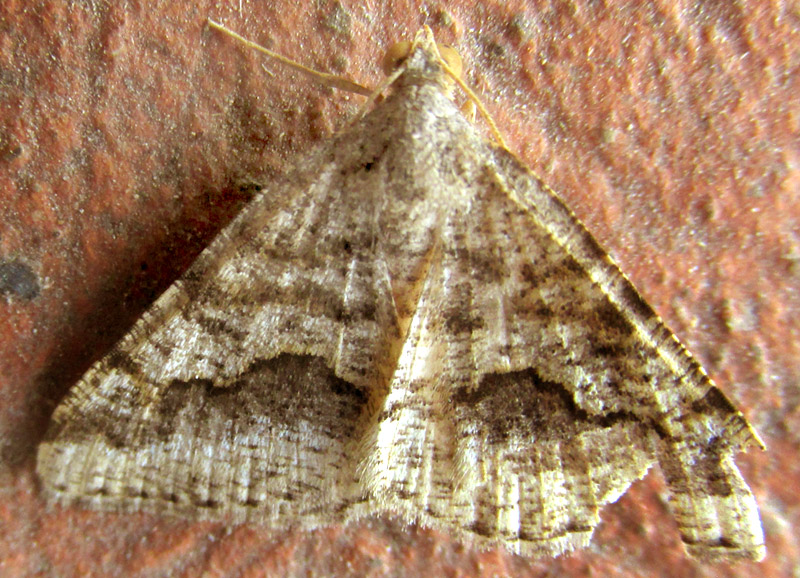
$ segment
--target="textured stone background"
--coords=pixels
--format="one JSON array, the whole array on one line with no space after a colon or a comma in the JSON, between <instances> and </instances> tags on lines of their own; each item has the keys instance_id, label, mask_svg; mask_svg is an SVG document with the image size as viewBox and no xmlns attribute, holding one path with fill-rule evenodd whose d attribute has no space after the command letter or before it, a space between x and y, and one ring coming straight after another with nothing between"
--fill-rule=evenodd
<instances>
[{"instance_id":1,"label":"textured stone background","mask_svg":"<svg viewBox=\"0 0 800 578\"><path fill-rule=\"evenodd\" d=\"M0 549L2 576L183 576L338 575L537 576L798 576L800 566L795 530L799 518L800 284L800 8L792 2L744 1L565 2L513 1L406 2L202 0L91 2L4 0L0 4ZM375 61L382 48L427 23L466 57L468 81L484 99L513 150L560 192L765 438L770 451L739 456L738 462L759 499L769 552L763 564L702 566L684 557L659 472L653 472L605 512L591 549L557 560L528 560L497 551L475 552L442 534L381 519L311 532L276 533L256 526L232 528L140 515L118 516L43 505L33 471L35 451L54 406L88 366L105 353L249 197L241 183L260 175L266 181L347 121L361 99L320 88L205 27L207 15L297 60L374 85L380 79Z\"/></svg>"}]
</instances>

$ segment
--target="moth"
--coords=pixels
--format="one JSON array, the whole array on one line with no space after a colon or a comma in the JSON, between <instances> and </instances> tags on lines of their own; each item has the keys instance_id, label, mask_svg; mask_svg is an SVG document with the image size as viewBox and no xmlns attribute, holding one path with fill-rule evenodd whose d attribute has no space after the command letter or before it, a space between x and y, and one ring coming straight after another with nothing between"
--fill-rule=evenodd
<instances>
[{"instance_id":1,"label":"moth","mask_svg":"<svg viewBox=\"0 0 800 578\"><path fill-rule=\"evenodd\" d=\"M388 82L392 93L369 113L303 159L287 177L260 192L104 358L91 367L60 404L38 452L37 468L45 494L53 501L115 511L140 510L241 523L312 527L386 514L446 531L480 547L502 546L527 556L554 556L588 545L603 505L614 502L655 463L661 468L686 551L700 559L763 558L765 549L757 505L732 458L744 448L764 446L750 425L693 359L565 204L535 175L501 145L487 141L447 96L455 76L427 28L405 47Z\"/></svg>"}]
</instances>

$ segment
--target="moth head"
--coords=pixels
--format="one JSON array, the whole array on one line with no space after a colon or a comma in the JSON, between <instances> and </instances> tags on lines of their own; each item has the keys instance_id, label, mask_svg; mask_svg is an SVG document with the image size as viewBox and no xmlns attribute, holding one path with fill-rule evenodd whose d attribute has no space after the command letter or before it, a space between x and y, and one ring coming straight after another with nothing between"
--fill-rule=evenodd
<instances>
[{"instance_id":1,"label":"moth head","mask_svg":"<svg viewBox=\"0 0 800 578\"><path fill-rule=\"evenodd\" d=\"M462 79L463 63L461 58L457 51L450 46L435 42L432 30L426 25L418 34L414 41L403 41L393 44L387 51L383 59L382 68L387 77L382 86L389 86L402 74L404 64L418 46L422 45L428 52L434 52L438 58L444 74L440 75L439 81L446 94L452 99L454 89L457 84L468 97L468 102L461 108L467 117L474 119L475 113L473 109L477 108L489 126L493 136L499 146L506 148L504 141L493 120L477 96Z\"/></svg>"},{"instance_id":2,"label":"moth head","mask_svg":"<svg viewBox=\"0 0 800 578\"><path fill-rule=\"evenodd\" d=\"M389 76L401 66L410 55L415 47L415 42L407 41L402 41L394 44L387 50L382 63L382 69L385 75ZM447 45L436 43L435 45L441 59L455 76L460 77L463 69L463 63L461 57L455 49Z\"/></svg>"}]
</instances>

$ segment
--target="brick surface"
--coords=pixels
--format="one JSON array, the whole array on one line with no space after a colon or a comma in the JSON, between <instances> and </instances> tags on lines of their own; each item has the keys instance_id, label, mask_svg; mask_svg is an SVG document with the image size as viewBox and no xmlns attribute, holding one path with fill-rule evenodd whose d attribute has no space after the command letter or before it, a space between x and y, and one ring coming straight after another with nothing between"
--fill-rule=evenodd
<instances>
[{"instance_id":1,"label":"brick surface","mask_svg":"<svg viewBox=\"0 0 800 578\"><path fill-rule=\"evenodd\" d=\"M295 575L580 576L793 576L800 562L794 530L800 516L798 384L800 380L800 188L798 11L778 2L634 2L382 2L232 2L224 7L208 0L110 3L4 0L0 5L0 454L0 573L4 576L291 576ZM438 533L382 519L310 532L275 532L252 525L234 528L140 515L115 515L43 505L33 472L35 451L54 406L88 366L104 354L245 202L250 192L241 184L258 177L265 182L348 121L361 99L317 87L204 27L207 15L299 61L373 85L380 79L375 60L381 48L429 23L442 41L455 44L466 60L468 82L482 95L511 147L569 203L764 437L770 451L737 458L761 505L769 554L762 564L700 565L684 557L659 473L652 473L604 513L591 549L556 560L526 560L501 551L477 552Z\"/></svg>"}]
</instances>

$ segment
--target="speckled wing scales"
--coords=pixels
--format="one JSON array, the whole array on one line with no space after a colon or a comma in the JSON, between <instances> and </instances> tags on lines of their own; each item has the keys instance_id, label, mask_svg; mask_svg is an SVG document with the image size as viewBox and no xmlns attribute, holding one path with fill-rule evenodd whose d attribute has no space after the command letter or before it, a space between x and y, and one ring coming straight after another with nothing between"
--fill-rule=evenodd
<instances>
[{"instance_id":1,"label":"speckled wing scales","mask_svg":"<svg viewBox=\"0 0 800 578\"><path fill-rule=\"evenodd\" d=\"M259 194L108 355L90 370L59 405L37 459L45 492L59 500L118 510L142 509L216 519L316 526L384 512L456 533L483 547L498 544L527 555L556 555L586 545L598 523L600 507L617 499L656 462L664 473L681 534L689 552L700 558L763 558L764 548L757 507L732 458L749 445L762 445L744 418L711 382L565 205L509 153L486 142L442 91L442 71L429 40L420 39L392 93L376 110L306 159L284 183Z\"/></svg>"},{"instance_id":2,"label":"speckled wing scales","mask_svg":"<svg viewBox=\"0 0 800 578\"><path fill-rule=\"evenodd\" d=\"M373 427L364 480L374 495L387 500L391 508L436 526L460 530L480 542L498 542L527 555L555 555L586 545L599 519L598 508L615 500L657 460L671 475L667 477L683 536L691 552L701 558L761 556L763 539L755 503L730 456L758 440L742 417L694 362L573 215L538 179L504 152L484 147L469 154L483 160L476 170L474 193L463 207L454 207L441 226L435 267L430 269L380 420ZM724 494L714 495L713 481Z\"/></svg>"},{"instance_id":3,"label":"speckled wing scales","mask_svg":"<svg viewBox=\"0 0 800 578\"><path fill-rule=\"evenodd\" d=\"M542 377L549 365L563 362L555 359L548 326L556 321L552 312L545 314L542 298L558 303L576 297L582 272L571 265L567 253L553 250L528 215L501 190L490 186L472 199L469 213L452 212L441 229L440 250L427 278L382 412L371 433L364 478L373 495L409 518L463 533L484 544L500 543L525 555L555 555L586 545L599 519L598 507L615 500L655 462L648 432L638 420L620 415L591 415L574 404L572 388ZM580 326L586 323L564 311L558 323ZM545 274L540 283L532 277L532 262ZM560 341L561 355L570 355ZM584 283L584 291L591 292L591 285Z\"/></svg>"},{"instance_id":4,"label":"speckled wing scales","mask_svg":"<svg viewBox=\"0 0 800 578\"><path fill-rule=\"evenodd\" d=\"M498 173L534 219L543 223L557 245L566 249L575 265L602 293L593 307L596 314L585 316L594 335L586 341L590 349L583 362L591 379L572 393L578 406L594 415L633 418L647 429L671 494L671 503L687 550L694 556L706 560L745 558L759 560L765 555L764 539L756 501L733 461L733 456L749 447L765 448L763 443L744 417L712 382L702 368L690 355L571 212L538 178L527 175L513 156L500 154Z\"/></svg>"},{"instance_id":5,"label":"speckled wing scales","mask_svg":"<svg viewBox=\"0 0 800 578\"><path fill-rule=\"evenodd\" d=\"M56 410L48 436L39 448L38 469L47 491L65 502L76 501L104 509L173 512L203 517L266 521L274 525L300 524L315 525L329 521L333 512L350 510L364 499L355 479L354 447L372 394L380 391L390 346L398 336L386 271L378 260L362 255L366 242L347 247L342 236L366 217L339 195L339 167L325 162L324 153L310 161L311 171L298 170L289 185L266 192L254 200L171 288L160 298L110 354L90 370Z\"/></svg>"}]
</instances>

